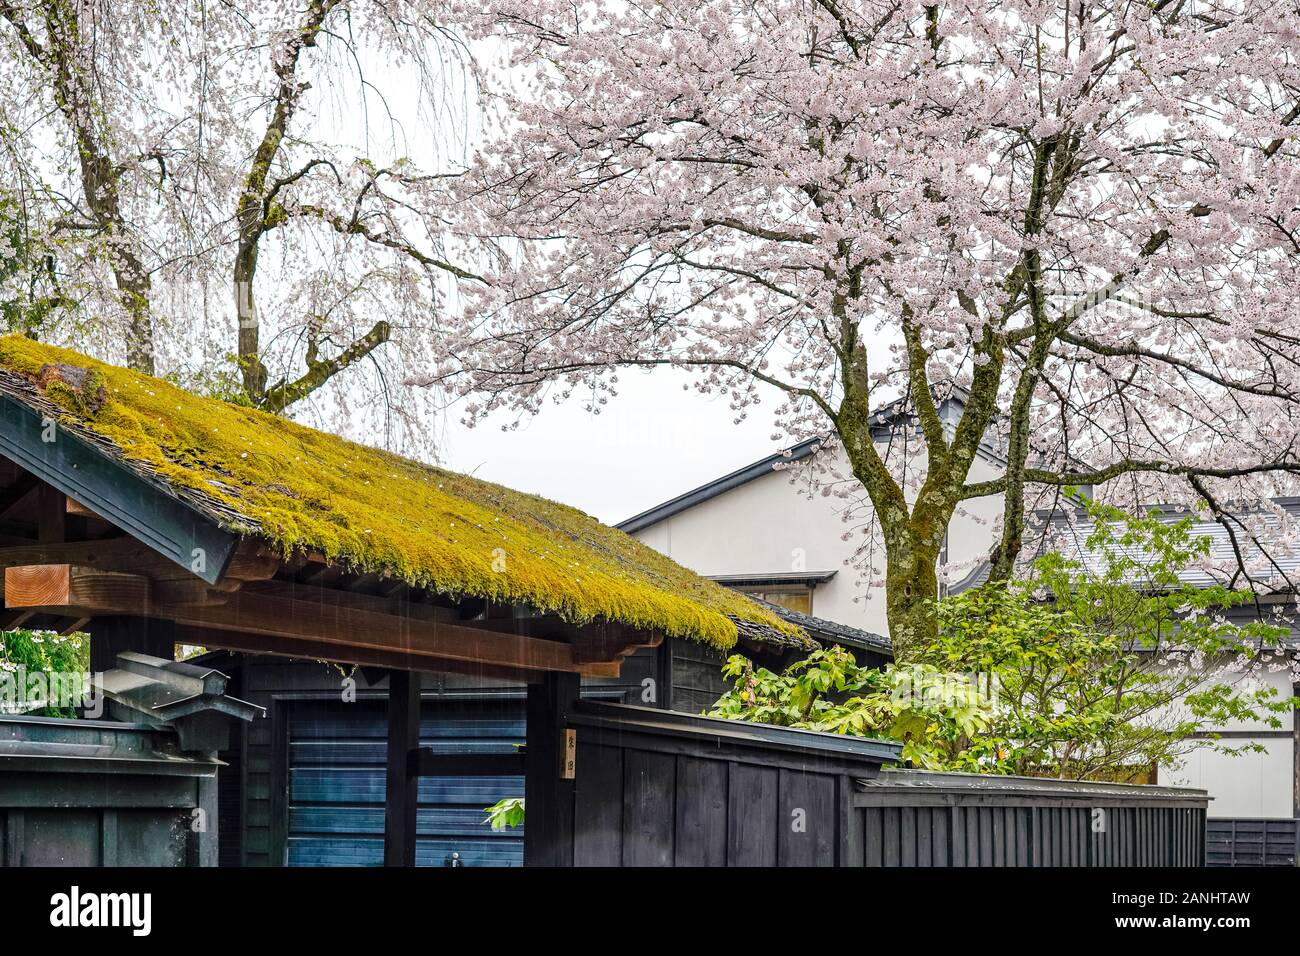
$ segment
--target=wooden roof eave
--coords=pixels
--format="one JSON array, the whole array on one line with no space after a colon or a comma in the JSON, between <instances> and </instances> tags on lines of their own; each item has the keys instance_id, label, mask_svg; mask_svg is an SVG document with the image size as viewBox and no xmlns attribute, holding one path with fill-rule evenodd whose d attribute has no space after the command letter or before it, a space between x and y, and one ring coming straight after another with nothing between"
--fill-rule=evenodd
<instances>
[{"instance_id":1,"label":"wooden roof eave","mask_svg":"<svg viewBox=\"0 0 1300 956\"><path fill-rule=\"evenodd\" d=\"M211 585L220 581L239 543L239 536L222 528L191 505L170 493L161 483L150 482L118 460L58 424L53 414L45 416L0 390L0 453L43 481L98 514L156 552Z\"/></svg>"},{"instance_id":2,"label":"wooden roof eave","mask_svg":"<svg viewBox=\"0 0 1300 956\"><path fill-rule=\"evenodd\" d=\"M435 670L491 669L495 675L526 678L552 669L601 676L616 676L622 659L637 647L656 644L661 637L614 626L564 627L565 634L499 633L452 610L416 604L400 608L392 601L339 589L304 586L271 578L317 557L280 558L259 538L244 537L218 526L211 517L93 444L0 390L0 453L67 498L69 509L94 513L127 533L125 537L79 541L29 541L0 548L0 569L5 570L5 611L25 617L40 615L79 621L105 615L153 617L173 621L179 642L408 669Z\"/></svg>"},{"instance_id":3,"label":"wooden roof eave","mask_svg":"<svg viewBox=\"0 0 1300 956\"><path fill-rule=\"evenodd\" d=\"M323 563L320 555L283 559L259 538L232 532L163 482L136 471L104 445L58 423L58 409L40 396L15 396L0 387L0 454L68 498L68 509L95 514L125 532L128 537L82 541L25 542L0 548L0 567L5 573L5 608L16 614L51 615L81 622L104 614L152 617L173 621L179 642L416 670L483 668L525 679L550 670L616 677L622 660L636 648L658 644L663 634L640 631L612 622L559 626L548 615L547 626L534 632L526 617L503 629L501 621L474 621L455 610L414 603L399 608L390 600L341 589L304 586L275 578L306 562Z\"/></svg>"}]
</instances>

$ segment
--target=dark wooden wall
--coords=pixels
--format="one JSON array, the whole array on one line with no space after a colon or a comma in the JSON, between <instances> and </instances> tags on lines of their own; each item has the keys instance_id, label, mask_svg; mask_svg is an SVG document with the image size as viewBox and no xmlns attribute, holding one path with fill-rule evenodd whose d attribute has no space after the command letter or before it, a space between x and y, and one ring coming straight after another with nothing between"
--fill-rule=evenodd
<instances>
[{"instance_id":1,"label":"dark wooden wall","mask_svg":"<svg viewBox=\"0 0 1300 956\"><path fill-rule=\"evenodd\" d=\"M215 860L216 825L202 832L193 827L195 807L210 805L210 789L216 786L216 767L208 760L177 755L175 736L169 731L108 721L0 717L0 739L6 742L6 757L0 769L0 866L187 866Z\"/></svg>"},{"instance_id":2,"label":"dark wooden wall","mask_svg":"<svg viewBox=\"0 0 1300 956\"><path fill-rule=\"evenodd\" d=\"M1043 806L906 806L861 808L863 839L863 865L870 867L979 867L1201 866L1204 858L1205 811L1183 807L1108 807L1107 830L1093 833L1091 807L1051 805L1051 798L1042 798Z\"/></svg>"},{"instance_id":3,"label":"dark wooden wall","mask_svg":"<svg viewBox=\"0 0 1300 956\"><path fill-rule=\"evenodd\" d=\"M571 719L578 735L571 863L581 866L843 866L862 867L1001 866L1203 866L1208 798L1203 790L882 769L880 763L897 758L897 745L580 701Z\"/></svg>"},{"instance_id":4,"label":"dark wooden wall","mask_svg":"<svg viewBox=\"0 0 1300 956\"><path fill-rule=\"evenodd\" d=\"M578 866L831 866L841 864L847 833L836 810L842 778L835 774L630 747L583 744L579 737L573 863ZM795 813L803 814L796 826Z\"/></svg>"},{"instance_id":5,"label":"dark wooden wall","mask_svg":"<svg viewBox=\"0 0 1300 956\"><path fill-rule=\"evenodd\" d=\"M1206 866L1278 866L1293 867L1297 865L1297 821L1293 819L1211 819L1207 823Z\"/></svg>"},{"instance_id":6,"label":"dark wooden wall","mask_svg":"<svg viewBox=\"0 0 1300 956\"><path fill-rule=\"evenodd\" d=\"M232 731L231 748L218 756L229 765L220 774L221 865L278 866L286 862L288 834L289 722L293 706L340 700L344 677L355 679L358 700L387 700L385 673L269 655L213 652L202 660L232 677L233 695L266 708L266 716ZM647 679L661 681L659 648L641 650L626 660L619 679L594 678L584 681L584 687L596 689L611 699L641 701ZM425 674L421 685L426 702L444 697L472 698L515 693L520 699L521 713L524 686L498 679L446 674Z\"/></svg>"},{"instance_id":7,"label":"dark wooden wall","mask_svg":"<svg viewBox=\"0 0 1300 956\"><path fill-rule=\"evenodd\" d=\"M571 719L577 735L576 779L571 853L561 863L585 866L851 866L854 843L853 819L848 811L853 779L877 774L882 763L897 756L898 745L639 708L580 701Z\"/></svg>"},{"instance_id":8,"label":"dark wooden wall","mask_svg":"<svg viewBox=\"0 0 1300 956\"><path fill-rule=\"evenodd\" d=\"M1207 799L1202 791L1067 781L893 770L858 786L852 800L860 845L861 865L872 867L1058 867L1204 866Z\"/></svg>"},{"instance_id":9,"label":"dark wooden wall","mask_svg":"<svg viewBox=\"0 0 1300 956\"><path fill-rule=\"evenodd\" d=\"M729 687L721 672L727 654L695 641L673 641L664 642L671 657L672 669L668 709L686 713L700 713L708 710Z\"/></svg>"}]
</instances>

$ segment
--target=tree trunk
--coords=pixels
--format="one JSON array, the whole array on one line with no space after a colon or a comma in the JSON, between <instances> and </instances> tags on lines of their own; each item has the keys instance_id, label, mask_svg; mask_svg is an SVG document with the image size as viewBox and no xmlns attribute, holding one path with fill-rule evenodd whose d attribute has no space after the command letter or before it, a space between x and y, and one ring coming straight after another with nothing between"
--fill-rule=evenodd
<instances>
[{"instance_id":1,"label":"tree trunk","mask_svg":"<svg viewBox=\"0 0 1300 956\"><path fill-rule=\"evenodd\" d=\"M911 542L898 542L892 547L887 547L886 597L889 629L896 659L906 661L922 648L933 645L938 636L934 603L938 598L938 584L936 568L938 554Z\"/></svg>"},{"instance_id":2,"label":"tree trunk","mask_svg":"<svg viewBox=\"0 0 1300 956\"><path fill-rule=\"evenodd\" d=\"M251 218L261 215L254 209L251 215L246 211L245 202L241 200L238 218L241 226L241 234L234 265L233 282L237 324L237 357L245 393L251 405L258 405L264 395L268 374L260 355L260 328L256 308L253 285L256 271L260 220Z\"/></svg>"},{"instance_id":3,"label":"tree trunk","mask_svg":"<svg viewBox=\"0 0 1300 956\"><path fill-rule=\"evenodd\" d=\"M99 107L92 89L101 79L78 70L79 50L83 40L76 7L48 2L43 9L49 41L46 50L32 43L28 49L37 60L52 71L56 102L74 136L85 201L105 243L108 260L118 289L120 301L128 316L127 361L131 368L151 375L155 373L151 292L151 278L139 252L140 245L121 206L118 184L123 168L113 160L109 134L97 128L96 118Z\"/></svg>"}]
</instances>

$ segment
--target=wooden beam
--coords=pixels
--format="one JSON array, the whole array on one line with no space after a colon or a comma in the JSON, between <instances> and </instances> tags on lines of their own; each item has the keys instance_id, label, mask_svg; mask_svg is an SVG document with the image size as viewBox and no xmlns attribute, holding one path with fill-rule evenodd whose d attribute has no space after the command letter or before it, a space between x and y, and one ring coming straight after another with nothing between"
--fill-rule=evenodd
<instances>
[{"instance_id":1,"label":"wooden beam","mask_svg":"<svg viewBox=\"0 0 1300 956\"><path fill-rule=\"evenodd\" d=\"M153 602L157 604L207 606L225 604L229 599L234 590L208 586L202 579L194 578L190 580L174 580L152 581L151 592Z\"/></svg>"},{"instance_id":2,"label":"wooden beam","mask_svg":"<svg viewBox=\"0 0 1300 956\"><path fill-rule=\"evenodd\" d=\"M104 571L66 564L7 567L4 573L6 607L51 609L70 608L101 609L112 612L140 613L150 602L150 580L140 575Z\"/></svg>"},{"instance_id":3,"label":"wooden beam","mask_svg":"<svg viewBox=\"0 0 1300 956\"><path fill-rule=\"evenodd\" d=\"M197 576L147 545L129 536L91 541L31 543L0 548L0 568L19 566L66 563L101 570L145 575L158 580L196 580ZM231 559L219 587L225 586L228 579L235 588L245 581L270 578L280 566L279 559L262 553L257 547L241 547Z\"/></svg>"},{"instance_id":4,"label":"wooden beam","mask_svg":"<svg viewBox=\"0 0 1300 956\"><path fill-rule=\"evenodd\" d=\"M148 613L184 624L319 641L326 644L396 650L448 659L543 671L577 671L590 662L578 661L570 644L488 632L459 624L305 601L280 598L239 591L224 605L209 607L170 605L155 605Z\"/></svg>"},{"instance_id":5,"label":"wooden beam","mask_svg":"<svg viewBox=\"0 0 1300 956\"><path fill-rule=\"evenodd\" d=\"M298 601L335 609L363 611L389 615L398 614L426 622L444 621L448 623L465 624L455 609L404 599L410 591L404 590L394 595L380 596L290 581L270 580L259 582L252 582L240 589L243 594L285 600Z\"/></svg>"},{"instance_id":6,"label":"wooden beam","mask_svg":"<svg viewBox=\"0 0 1300 956\"><path fill-rule=\"evenodd\" d=\"M393 593L383 596L326 588L292 581L272 580L249 583L240 593L300 601L338 609L352 609L405 617L413 620L444 623L504 635L544 640L550 643L566 643L572 646L575 661L582 663L607 663L623 659L639 649L657 647L663 638L662 634L608 622L595 622L578 626L565 623L553 615L490 621L466 619L459 608L439 606L409 599L410 589L400 584Z\"/></svg>"},{"instance_id":7,"label":"wooden beam","mask_svg":"<svg viewBox=\"0 0 1300 956\"><path fill-rule=\"evenodd\" d=\"M419 619L348 606L282 598L251 592L232 592L225 604L165 604L155 600L150 579L139 576L62 564L5 568L5 603L8 608L39 609L74 615L125 615L165 619L181 625L306 641L336 648L328 657L347 659L349 649L360 648L521 670L579 672L602 676L618 676L620 661L581 660L570 644L491 632L445 621Z\"/></svg>"},{"instance_id":8,"label":"wooden beam","mask_svg":"<svg viewBox=\"0 0 1300 956\"><path fill-rule=\"evenodd\" d=\"M607 661L624 659L640 649L657 647L663 642L663 634L633 629L618 625L604 623L589 625L583 628L573 643L575 658L581 661Z\"/></svg>"},{"instance_id":9,"label":"wooden beam","mask_svg":"<svg viewBox=\"0 0 1300 956\"><path fill-rule=\"evenodd\" d=\"M421 707L419 674L404 670L397 670L390 673L387 712L388 735L387 740L384 846L384 866L414 867L416 860L418 784L413 760L419 745L419 728Z\"/></svg>"},{"instance_id":10,"label":"wooden beam","mask_svg":"<svg viewBox=\"0 0 1300 956\"><path fill-rule=\"evenodd\" d=\"M218 630L179 625L175 627L176 642L194 646L299 659L324 661L390 670L397 669L459 674L481 680L527 683L542 680L541 672L458 661L452 661L393 650L386 651L366 648L347 648L299 639L284 639L224 630ZM595 676L611 676L604 673Z\"/></svg>"},{"instance_id":11,"label":"wooden beam","mask_svg":"<svg viewBox=\"0 0 1300 956\"><path fill-rule=\"evenodd\" d=\"M97 519L103 521L107 521L91 509L82 504L71 497L66 497L66 510L68 514L78 516Z\"/></svg>"},{"instance_id":12,"label":"wooden beam","mask_svg":"<svg viewBox=\"0 0 1300 956\"><path fill-rule=\"evenodd\" d=\"M15 611L8 611L0 612L0 630L10 630L22 627L26 622L36 615L37 612L33 611L13 610Z\"/></svg>"}]
</instances>

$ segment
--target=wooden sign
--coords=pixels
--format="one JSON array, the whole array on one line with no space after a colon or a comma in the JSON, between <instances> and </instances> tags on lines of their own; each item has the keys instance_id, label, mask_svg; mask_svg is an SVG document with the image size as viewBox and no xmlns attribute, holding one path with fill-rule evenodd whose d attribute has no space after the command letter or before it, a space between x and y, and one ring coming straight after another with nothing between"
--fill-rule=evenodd
<instances>
[{"instance_id":1,"label":"wooden sign","mask_svg":"<svg viewBox=\"0 0 1300 956\"><path fill-rule=\"evenodd\" d=\"M564 750L560 778L567 780L576 779L576 729L566 729L564 733Z\"/></svg>"}]
</instances>

